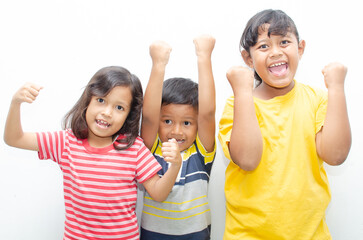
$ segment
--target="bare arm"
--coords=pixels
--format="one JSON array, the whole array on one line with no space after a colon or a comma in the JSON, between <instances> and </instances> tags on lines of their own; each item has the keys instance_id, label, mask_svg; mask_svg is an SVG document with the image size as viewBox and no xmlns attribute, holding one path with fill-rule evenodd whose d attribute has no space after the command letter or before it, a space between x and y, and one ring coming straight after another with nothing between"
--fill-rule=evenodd
<instances>
[{"instance_id":1,"label":"bare arm","mask_svg":"<svg viewBox=\"0 0 363 240\"><path fill-rule=\"evenodd\" d=\"M6 122L4 134L4 139L5 143L11 146L19 148L37 151L39 151L37 141L36 134L34 133L23 132L21 122L20 112L21 104L24 102L32 103L36 98L42 88L34 84L28 83L22 87L14 94L9 110Z\"/></svg>"},{"instance_id":2,"label":"bare arm","mask_svg":"<svg viewBox=\"0 0 363 240\"><path fill-rule=\"evenodd\" d=\"M156 201L162 202L167 198L174 184L180 169L182 162L180 152L177 141L173 139L168 142L164 142L162 148L162 153L165 161L172 163L169 168L165 174L161 178L156 174L151 178L144 182L143 184L145 188L152 198Z\"/></svg>"},{"instance_id":3,"label":"bare arm","mask_svg":"<svg viewBox=\"0 0 363 240\"><path fill-rule=\"evenodd\" d=\"M211 61L211 56L215 43L215 39L208 35L203 35L194 39L195 48L197 57L198 67L198 108L198 131L199 137L203 145L208 152L213 151L215 142L215 111L216 107L215 100L215 87Z\"/></svg>"},{"instance_id":4,"label":"bare arm","mask_svg":"<svg viewBox=\"0 0 363 240\"><path fill-rule=\"evenodd\" d=\"M165 72L165 68L168 62L171 48L167 43L161 41L157 41L150 45L150 55L152 59L152 67L150 76L149 81L147 87L145 91L144 101L142 113L141 136L143 139L146 146L151 149L157 135L159 124L162 93L162 89L164 78Z\"/></svg>"},{"instance_id":5,"label":"bare arm","mask_svg":"<svg viewBox=\"0 0 363 240\"><path fill-rule=\"evenodd\" d=\"M253 92L253 86L254 78L252 70L242 67L232 67L226 74L234 93L234 108L233 123L229 146L230 155L234 163L244 170L249 171L254 170L260 162L263 149L263 144L261 132L256 115L252 92Z\"/></svg>"},{"instance_id":6,"label":"bare arm","mask_svg":"<svg viewBox=\"0 0 363 240\"><path fill-rule=\"evenodd\" d=\"M347 68L343 65L339 63L330 63L322 71L325 79L325 83L328 89L328 100L327 111L324 123L324 126L321 131L316 134L316 144L318 155L327 163L331 165L339 165L343 163L347 157L351 146L351 133L347 110L344 88L344 84Z\"/></svg>"}]
</instances>

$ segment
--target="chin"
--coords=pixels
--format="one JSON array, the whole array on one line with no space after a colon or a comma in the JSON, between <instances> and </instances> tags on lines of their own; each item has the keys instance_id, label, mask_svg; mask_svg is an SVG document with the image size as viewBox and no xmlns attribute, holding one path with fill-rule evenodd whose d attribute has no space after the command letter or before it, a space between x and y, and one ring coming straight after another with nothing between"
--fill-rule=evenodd
<instances>
[{"instance_id":1,"label":"chin","mask_svg":"<svg viewBox=\"0 0 363 240\"><path fill-rule=\"evenodd\" d=\"M276 84L272 85L273 87L281 89L287 88L291 86L292 83L293 85L293 79L289 79L291 78L287 79L283 79L275 81Z\"/></svg>"},{"instance_id":2,"label":"chin","mask_svg":"<svg viewBox=\"0 0 363 240\"><path fill-rule=\"evenodd\" d=\"M180 152L181 152L187 149L187 148L189 148L182 145L177 146L179 147Z\"/></svg>"}]
</instances>

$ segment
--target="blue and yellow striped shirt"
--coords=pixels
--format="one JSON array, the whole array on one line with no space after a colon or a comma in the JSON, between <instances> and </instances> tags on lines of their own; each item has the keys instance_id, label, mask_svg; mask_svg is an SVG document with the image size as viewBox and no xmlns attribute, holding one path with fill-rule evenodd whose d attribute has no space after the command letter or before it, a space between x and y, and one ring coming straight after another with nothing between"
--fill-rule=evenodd
<instances>
[{"instance_id":1,"label":"blue and yellow striped shirt","mask_svg":"<svg viewBox=\"0 0 363 240\"><path fill-rule=\"evenodd\" d=\"M145 192L143 202L143 208L141 224L141 239L172 239L184 239L186 235L191 239L209 239L211 219L208 198L208 185L211 169L215 156L216 147L212 152L206 152L198 136L193 144L187 149L181 152L183 162L174 186L167 199L163 202L156 202ZM161 142L158 137L151 151L163 168L157 173L161 176L167 171L169 164L163 160L161 149Z\"/></svg>"}]
</instances>

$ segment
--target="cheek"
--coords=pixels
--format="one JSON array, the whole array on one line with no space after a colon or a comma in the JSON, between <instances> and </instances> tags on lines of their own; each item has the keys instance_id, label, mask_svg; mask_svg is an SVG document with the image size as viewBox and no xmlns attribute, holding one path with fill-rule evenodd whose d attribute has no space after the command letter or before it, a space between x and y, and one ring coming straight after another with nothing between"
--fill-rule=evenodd
<instances>
[{"instance_id":1,"label":"cheek","mask_svg":"<svg viewBox=\"0 0 363 240\"><path fill-rule=\"evenodd\" d=\"M254 69L259 68L265 68L265 61L261 59L256 59L258 60L253 61L253 65Z\"/></svg>"},{"instance_id":2,"label":"cheek","mask_svg":"<svg viewBox=\"0 0 363 240\"><path fill-rule=\"evenodd\" d=\"M161 127L161 123L159 126L159 130L158 135L159 133L159 138L160 138L162 142L166 141L167 137L167 133L168 133L167 129L165 127Z\"/></svg>"},{"instance_id":3,"label":"cheek","mask_svg":"<svg viewBox=\"0 0 363 240\"><path fill-rule=\"evenodd\" d=\"M197 132L197 127L195 127L197 126L193 127L189 129L188 130L187 134L190 139L196 138Z\"/></svg>"},{"instance_id":4,"label":"cheek","mask_svg":"<svg viewBox=\"0 0 363 240\"><path fill-rule=\"evenodd\" d=\"M115 124L116 122L121 125L121 127L124 125L128 116L128 114L124 113L123 114L119 114L117 117L117 120L115 120Z\"/></svg>"},{"instance_id":5,"label":"cheek","mask_svg":"<svg viewBox=\"0 0 363 240\"><path fill-rule=\"evenodd\" d=\"M89 122L91 117L91 112L87 109L85 113L85 118L86 122Z\"/></svg>"}]
</instances>

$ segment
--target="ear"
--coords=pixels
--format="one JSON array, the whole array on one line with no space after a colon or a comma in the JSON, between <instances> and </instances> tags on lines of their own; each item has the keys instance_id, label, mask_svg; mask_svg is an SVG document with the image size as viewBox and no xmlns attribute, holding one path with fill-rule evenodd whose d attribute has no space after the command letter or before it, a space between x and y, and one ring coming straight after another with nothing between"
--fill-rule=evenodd
<instances>
[{"instance_id":1,"label":"ear","mask_svg":"<svg viewBox=\"0 0 363 240\"><path fill-rule=\"evenodd\" d=\"M301 40L298 45L298 49L299 59L301 59L304 52L306 43L305 42L304 40Z\"/></svg>"},{"instance_id":2,"label":"ear","mask_svg":"<svg viewBox=\"0 0 363 240\"><path fill-rule=\"evenodd\" d=\"M253 61L250 55L246 50L242 50L241 54L244 61L246 65L250 67L251 68L253 68Z\"/></svg>"}]
</instances>

